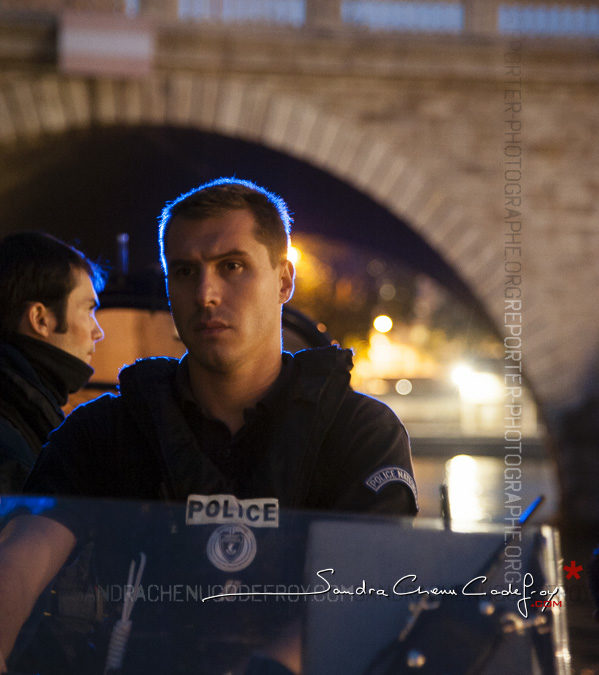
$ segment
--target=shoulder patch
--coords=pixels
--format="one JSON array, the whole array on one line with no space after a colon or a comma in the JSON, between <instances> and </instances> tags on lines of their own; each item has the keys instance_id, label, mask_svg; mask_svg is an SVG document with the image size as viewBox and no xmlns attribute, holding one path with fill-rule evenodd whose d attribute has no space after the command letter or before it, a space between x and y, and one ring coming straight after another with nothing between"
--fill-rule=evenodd
<instances>
[{"instance_id":1,"label":"shoulder patch","mask_svg":"<svg viewBox=\"0 0 599 675\"><path fill-rule=\"evenodd\" d=\"M409 472L398 466L388 466L379 469L368 477L363 483L374 492L377 493L386 485L393 482L399 482L404 484L410 488L417 502L417 490L415 482Z\"/></svg>"}]
</instances>

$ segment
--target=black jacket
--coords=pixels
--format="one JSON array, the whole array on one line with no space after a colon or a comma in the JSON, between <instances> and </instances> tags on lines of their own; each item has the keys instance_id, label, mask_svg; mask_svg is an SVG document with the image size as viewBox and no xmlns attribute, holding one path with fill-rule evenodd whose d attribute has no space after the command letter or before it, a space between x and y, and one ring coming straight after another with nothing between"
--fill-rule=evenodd
<instances>
[{"instance_id":1,"label":"black jacket","mask_svg":"<svg viewBox=\"0 0 599 675\"><path fill-rule=\"evenodd\" d=\"M11 344L4 343L0 345L0 494L19 491L34 463L49 432L61 423L64 417L56 396L42 382L37 372L22 352Z\"/></svg>"},{"instance_id":2,"label":"black jacket","mask_svg":"<svg viewBox=\"0 0 599 675\"><path fill-rule=\"evenodd\" d=\"M264 433L250 450L253 457L242 482L224 474L201 449L201 441L188 424L176 386L177 360L162 358L146 359L124 369L120 375L120 396L106 395L76 409L65 423L52 434L26 484L26 492L80 496L149 499L171 498L184 501L188 494L234 494L237 498L276 497L282 507L412 514L417 510L408 436L400 421L389 408L377 401L357 393L349 388L350 352L336 348L322 348L285 356L286 385L268 414ZM75 531L76 523L62 522Z\"/></svg>"},{"instance_id":3,"label":"black jacket","mask_svg":"<svg viewBox=\"0 0 599 675\"><path fill-rule=\"evenodd\" d=\"M69 393L79 390L93 373L93 369L85 362L47 342L24 335L14 334L6 342L0 343L0 493L19 492L51 430L57 427L65 419L61 407L66 404Z\"/></svg>"}]
</instances>

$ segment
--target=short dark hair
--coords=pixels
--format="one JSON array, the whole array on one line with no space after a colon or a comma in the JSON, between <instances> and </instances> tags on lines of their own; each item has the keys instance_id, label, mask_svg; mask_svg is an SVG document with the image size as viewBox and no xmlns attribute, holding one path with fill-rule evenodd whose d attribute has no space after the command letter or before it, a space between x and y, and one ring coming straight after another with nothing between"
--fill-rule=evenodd
<instances>
[{"instance_id":1,"label":"short dark hair","mask_svg":"<svg viewBox=\"0 0 599 675\"><path fill-rule=\"evenodd\" d=\"M165 274L168 273L166 259L166 240L170 222L176 217L203 219L220 215L229 210L246 209L252 213L257 225L255 237L267 247L273 267L286 257L292 219L286 204L282 198L250 181L233 178L219 178L196 188L180 196L174 201L167 203L161 214L158 237L161 263Z\"/></svg>"},{"instance_id":2,"label":"short dark hair","mask_svg":"<svg viewBox=\"0 0 599 675\"><path fill-rule=\"evenodd\" d=\"M72 272L78 268L88 274L97 293L103 289L105 281L104 271L77 249L48 234L40 232L22 232L5 236L0 243L0 338L5 339L18 330L19 323L29 302L41 302L52 310L57 320L56 332L67 332L66 311L67 297L77 283Z\"/></svg>"}]
</instances>

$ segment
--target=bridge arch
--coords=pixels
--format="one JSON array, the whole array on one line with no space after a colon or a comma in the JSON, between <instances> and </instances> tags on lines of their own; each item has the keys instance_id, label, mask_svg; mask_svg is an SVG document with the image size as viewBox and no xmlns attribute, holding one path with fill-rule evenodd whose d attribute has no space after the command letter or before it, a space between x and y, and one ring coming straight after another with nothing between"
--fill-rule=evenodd
<instances>
[{"instance_id":1,"label":"bridge arch","mask_svg":"<svg viewBox=\"0 0 599 675\"><path fill-rule=\"evenodd\" d=\"M304 161L331 174L370 197L411 227L452 267L497 326L501 326L503 309L503 253L500 240L488 237L488 231L469 221L466 210L419 168L418 157L408 155L383 135L364 129L354 121L320 107L307 97L247 81L180 71L169 71L141 79L122 80L63 76L54 72L4 79L0 85L0 143L12 145L71 130L118 125L150 125L192 128L254 142ZM544 358L546 354L541 350L528 352L525 366L534 366L535 357ZM532 378L531 383L543 392L544 381Z\"/></svg>"}]
</instances>

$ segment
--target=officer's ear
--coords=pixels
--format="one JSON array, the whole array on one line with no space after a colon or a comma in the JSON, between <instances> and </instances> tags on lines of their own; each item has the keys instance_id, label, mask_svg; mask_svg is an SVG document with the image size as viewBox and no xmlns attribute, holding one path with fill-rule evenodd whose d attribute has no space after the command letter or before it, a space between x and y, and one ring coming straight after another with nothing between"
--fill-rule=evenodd
<instances>
[{"instance_id":1,"label":"officer's ear","mask_svg":"<svg viewBox=\"0 0 599 675\"><path fill-rule=\"evenodd\" d=\"M56 317L52 311L43 303L38 301L29 303L21 318L19 326L18 332L35 338L45 340L54 332L57 325Z\"/></svg>"},{"instance_id":2,"label":"officer's ear","mask_svg":"<svg viewBox=\"0 0 599 675\"><path fill-rule=\"evenodd\" d=\"M288 260L280 262L280 302L283 304L289 301L293 295L294 287L295 270L293 264Z\"/></svg>"}]
</instances>

